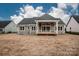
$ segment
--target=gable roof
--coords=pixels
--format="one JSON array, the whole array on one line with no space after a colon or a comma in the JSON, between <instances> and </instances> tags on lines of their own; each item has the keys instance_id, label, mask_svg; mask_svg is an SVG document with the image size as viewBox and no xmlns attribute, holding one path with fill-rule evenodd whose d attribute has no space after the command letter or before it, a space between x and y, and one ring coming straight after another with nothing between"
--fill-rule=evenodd
<instances>
[{"instance_id":1,"label":"gable roof","mask_svg":"<svg viewBox=\"0 0 79 59\"><path fill-rule=\"evenodd\" d=\"M42 15L42 16L37 19L39 20L58 20L60 18L56 18L48 14L46 14Z\"/></svg>"},{"instance_id":2,"label":"gable roof","mask_svg":"<svg viewBox=\"0 0 79 59\"><path fill-rule=\"evenodd\" d=\"M25 18L17 25L22 24L22 25L25 24L35 24L35 21L34 20L36 19L32 18Z\"/></svg>"},{"instance_id":3,"label":"gable roof","mask_svg":"<svg viewBox=\"0 0 79 59\"><path fill-rule=\"evenodd\" d=\"M79 23L79 15L73 15L72 17Z\"/></svg>"},{"instance_id":4,"label":"gable roof","mask_svg":"<svg viewBox=\"0 0 79 59\"><path fill-rule=\"evenodd\" d=\"M68 25L72 17L76 20L77 23L79 23L79 15L72 15L69 20L66 26Z\"/></svg>"},{"instance_id":5,"label":"gable roof","mask_svg":"<svg viewBox=\"0 0 79 59\"><path fill-rule=\"evenodd\" d=\"M63 24L67 25L60 19L58 20L61 20L57 23L59 24Z\"/></svg>"},{"instance_id":6,"label":"gable roof","mask_svg":"<svg viewBox=\"0 0 79 59\"><path fill-rule=\"evenodd\" d=\"M0 28L3 28L8 25L11 21L0 21Z\"/></svg>"},{"instance_id":7,"label":"gable roof","mask_svg":"<svg viewBox=\"0 0 79 59\"><path fill-rule=\"evenodd\" d=\"M24 18L18 25L22 24L20 25L28 24L35 24L35 20L60 20L59 23L60 24L64 24L64 23L60 18L56 18L50 15L46 14L45 14L40 17L27 18Z\"/></svg>"}]
</instances>

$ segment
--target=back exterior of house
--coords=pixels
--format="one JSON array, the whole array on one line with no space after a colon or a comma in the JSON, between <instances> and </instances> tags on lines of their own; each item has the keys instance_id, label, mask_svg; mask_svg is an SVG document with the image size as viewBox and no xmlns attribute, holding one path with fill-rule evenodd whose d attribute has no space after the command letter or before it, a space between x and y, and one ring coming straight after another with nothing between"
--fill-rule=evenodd
<instances>
[{"instance_id":1,"label":"back exterior of house","mask_svg":"<svg viewBox=\"0 0 79 59\"><path fill-rule=\"evenodd\" d=\"M64 34L65 32L65 25L61 19L53 17L47 14L45 14L40 17L28 18L24 18L17 26L18 30L18 34Z\"/></svg>"}]
</instances>

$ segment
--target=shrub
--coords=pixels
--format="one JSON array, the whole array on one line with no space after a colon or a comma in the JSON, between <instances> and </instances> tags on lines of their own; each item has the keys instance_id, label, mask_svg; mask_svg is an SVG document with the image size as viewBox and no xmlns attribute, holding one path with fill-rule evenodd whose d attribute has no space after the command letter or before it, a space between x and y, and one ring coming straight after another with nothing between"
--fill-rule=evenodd
<instances>
[{"instance_id":1,"label":"shrub","mask_svg":"<svg viewBox=\"0 0 79 59\"><path fill-rule=\"evenodd\" d=\"M8 32L6 33L13 33L10 31Z\"/></svg>"},{"instance_id":2,"label":"shrub","mask_svg":"<svg viewBox=\"0 0 79 59\"><path fill-rule=\"evenodd\" d=\"M79 35L79 32L65 32L71 34Z\"/></svg>"}]
</instances>

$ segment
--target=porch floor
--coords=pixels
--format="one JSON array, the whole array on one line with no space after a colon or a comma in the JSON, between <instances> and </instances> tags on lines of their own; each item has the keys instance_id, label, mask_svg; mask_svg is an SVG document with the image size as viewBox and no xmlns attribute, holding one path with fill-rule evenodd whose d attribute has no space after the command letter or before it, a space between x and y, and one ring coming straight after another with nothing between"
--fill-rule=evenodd
<instances>
[{"instance_id":1,"label":"porch floor","mask_svg":"<svg viewBox=\"0 0 79 59\"><path fill-rule=\"evenodd\" d=\"M36 34L57 34L54 32L39 32Z\"/></svg>"}]
</instances>

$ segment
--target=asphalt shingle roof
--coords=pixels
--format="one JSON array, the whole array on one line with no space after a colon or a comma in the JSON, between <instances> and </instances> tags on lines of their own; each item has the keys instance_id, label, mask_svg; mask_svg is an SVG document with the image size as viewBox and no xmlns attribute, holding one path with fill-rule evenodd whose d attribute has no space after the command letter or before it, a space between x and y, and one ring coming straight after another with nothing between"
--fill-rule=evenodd
<instances>
[{"instance_id":1,"label":"asphalt shingle roof","mask_svg":"<svg viewBox=\"0 0 79 59\"><path fill-rule=\"evenodd\" d=\"M35 24L35 21L34 20L36 19L32 18L25 18L18 24Z\"/></svg>"},{"instance_id":2,"label":"asphalt shingle roof","mask_svg":"<svg viewBox=\"0 0 79 59\"><path fill-rule=\"evenodd\" d=\"M20 25L27 24L35 24L35 20L60 20L60 18L56 18L51 16L52 15L45 14L40 17L29 18L25 18L17 25L22 24ZM62 23L62 21L58 22L61 23Z\"/></svg>"},{"instance_id":3,"label":"asphalt shingle roof","mask_svg":"<svg viewBox=\"0 0 79 59\"><path fill-rule=\"evenodd\" d=\"M79 23L79 15L73 15L72 17Z\"/></svg>"},{"instance_id":4,"label":"asphalt shingle roof","mask_svg":"<svg viewBox=\"0 0 79 59\"><path fill-rule=\"evenodd\" d=\"M56 18L48 14L44 14L43 16L39 17L38 21L39 20L58 20L60 18Z\"/></svg>"},{"instance_id":5,"label":"asphalt shingle roof","mask_svg":"<svg viewBox=\"0 0 79 59\"><path fill-rule=\"evenodd\" d=\"M57 23L60 24L66 24L60 19L58 20L61 20Z\"/></svg>"},{"instance_id":6,"label":"asphalt shingle roof","mask_svg":"<svg viewBox=\"0 0 79 59\"><path fill-rule=\"evenodd\" d=\"M11 21L0 21L0 28L3 28L8 25Z\"/></svg>"}]
</instances>

